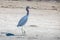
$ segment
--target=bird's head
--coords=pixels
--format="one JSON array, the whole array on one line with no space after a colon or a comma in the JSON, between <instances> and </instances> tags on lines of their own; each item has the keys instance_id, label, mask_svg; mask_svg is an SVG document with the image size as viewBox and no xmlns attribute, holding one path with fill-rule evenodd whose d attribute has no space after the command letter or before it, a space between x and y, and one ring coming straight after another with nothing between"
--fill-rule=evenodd
<instances>
[{"instance_id":1,"label":"bird's head","mask_svg":"<svg viewBox=\"0 0 60 40\"><path fill-rule=\"evenodd\" d=\"M30 11L28 9L31 7L27 6L26 9L26 11Z\"/></svg>"},{"instance_id":2,"label":"bird's head","mask_svg":"<svg viewBox=\"0 0 60 40\"><path fill-rule=\"evenodd\" d=\"M29 7L30 6L25 7L28 9Z\"/></svg>"}]
</instances>

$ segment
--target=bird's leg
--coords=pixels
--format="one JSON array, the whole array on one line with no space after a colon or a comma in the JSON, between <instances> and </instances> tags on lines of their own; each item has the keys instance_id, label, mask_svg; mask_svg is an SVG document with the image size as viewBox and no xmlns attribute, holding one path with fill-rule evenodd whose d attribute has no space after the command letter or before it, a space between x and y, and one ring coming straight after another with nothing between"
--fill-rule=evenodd
<instances>
[{"instance_id":1,"label":"bird's leg","mask_svg":"<svg viewBox=\"0 0 60 40\"><path fill-rule=\"evenodd\" d=\"M21 27L18 28L19 31L17 32L21 33Z\"/></svg>"},{"instance_id":2,"label":"bird's leg","mask_svg":"<svg viewBox=\"0 0 60 40\"><path fill-rule=\"evenodd\" d=\"M24 27L21 28L22 34L23 35L25 35L26 32L25 31L23 28Z\"/></svg>"}]
</instances>

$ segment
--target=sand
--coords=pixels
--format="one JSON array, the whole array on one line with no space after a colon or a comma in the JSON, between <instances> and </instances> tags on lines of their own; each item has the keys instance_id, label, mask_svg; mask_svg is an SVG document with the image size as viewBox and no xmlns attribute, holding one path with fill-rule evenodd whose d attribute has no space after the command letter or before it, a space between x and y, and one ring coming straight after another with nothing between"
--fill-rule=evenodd
<instances>
[{"instance_id":1,"label":"sand","mask_svg":"<svg viewBox=\"0 0 60 40\"><path fill-rule=\"evenodd\" d=\"M20 28L18 30L17 26L18 22L21 18L22 17L26 14L25 7L23 8L0 8L0 40L60 40L60 12L56 10L47 10L43 9L45 10L39 9L29 9L30 11L29 17L27 22L25 26L24 24L24 29L26 32L25 36L19 36L21 35L21 31L20 30L19 32ZM4 34L1 33L4 32L4 33L9 32L14 34L17 36L13 36L9 37Z\"/></svg>"}]
</instances>

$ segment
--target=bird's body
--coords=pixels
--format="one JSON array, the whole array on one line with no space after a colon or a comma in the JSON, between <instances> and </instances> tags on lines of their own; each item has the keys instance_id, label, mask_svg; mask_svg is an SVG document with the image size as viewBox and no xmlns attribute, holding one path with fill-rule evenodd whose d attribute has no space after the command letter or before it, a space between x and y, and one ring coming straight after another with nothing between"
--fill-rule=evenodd
<instances>
[{"instance_id":1,"label":"bird's body","mask_svg":"<svg viewBox=\"0 0 60 40\"><path fill-rule=\"evenodd\" d=\"M26 8L27 14L20 19L18 23L17 27L22 26L27 22L29 14L29 12L28 7L29 9L28 5Z\"/></svg>"},{"instance_id":2,"label":"bird's body","mask_svg":"<svg viewBox=\"0 0 60 40\"><path fill-rule=\"evenodd\" d=\"M23 16L25 17L22 17L22 20L21 18L17 26L17 27L21 27L21 26L25 25L25 24L27 21L28 17L27 16Z\"/></svg>"},{"instance_id":3,"label":"bird's body","mask_svg":"<svg viewBox=\"0 0 60 40\"><path fill-rule=\"evenodd\" d=\"M23 30L23 25L25 25L28 19L29 13L29 9L28 11L29 7L28 5L26 8L27 14L20 19L18 23L17 27L22 27L22 29L21 29L23 34L26 32L24 31Z\"/></svg>"}]
</instances>

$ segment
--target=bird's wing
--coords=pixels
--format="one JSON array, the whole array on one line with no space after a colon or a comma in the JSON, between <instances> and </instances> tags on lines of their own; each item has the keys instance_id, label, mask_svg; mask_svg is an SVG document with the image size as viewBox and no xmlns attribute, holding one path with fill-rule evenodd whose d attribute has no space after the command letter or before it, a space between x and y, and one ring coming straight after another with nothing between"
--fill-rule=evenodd
<instances>
[{"instance_id":1,"label":"bird's wing","mask_svg":"<svg viewBox=\"0 0 60 40\"><path fill-rule=\"evenodd\" d=\"M19 26L20 26L24 25L27 21L27 16L25 16L20 19L22 20L19 20L18 25Z\"/></svg>"}]
</instances>

